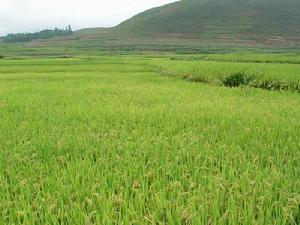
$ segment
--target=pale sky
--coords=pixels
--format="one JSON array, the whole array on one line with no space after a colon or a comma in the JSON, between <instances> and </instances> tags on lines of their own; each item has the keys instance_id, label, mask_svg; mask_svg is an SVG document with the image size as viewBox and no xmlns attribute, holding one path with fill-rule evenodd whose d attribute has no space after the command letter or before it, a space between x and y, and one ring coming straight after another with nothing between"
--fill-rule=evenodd
<instances>
[{"instance_id":1,"label":"pale sky","mask_svg":"<svg viewBox=\"0 0 300 225\"><path fill-rule=\"evenodd\" d=\"M6 35L7 33L28 32L33 32L48 28L54 29L55 27L62 28L70 24L74 30L90 27L107 27L114 26L140 12L153 7L163 5L171 2L175 2L177 0L0 0L0 36Z\"/></svg>"}]
</instances>

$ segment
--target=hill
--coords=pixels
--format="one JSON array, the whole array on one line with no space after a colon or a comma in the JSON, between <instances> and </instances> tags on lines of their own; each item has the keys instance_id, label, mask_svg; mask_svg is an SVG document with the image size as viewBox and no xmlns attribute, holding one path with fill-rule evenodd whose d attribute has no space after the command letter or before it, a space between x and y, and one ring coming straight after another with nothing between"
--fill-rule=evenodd
<instances>
[{"instance_id":1,"label":"hill","mask_svg":"<svg viewBox=\"0 0 300 225\"><path fill-rule=\"evenodd\" d=\"M89 28L74 32L72 35L51 38L47 40L35 40L17 45L9 45L3 44L0 37L0 49L1 55L75 55L80 53L89 54L97 54L107 52L125 53L130 52L165 52L188 53L210 53L246 50L273 51L288 51L299 52L300 48L300 0L182 0L169 4L148 10L133 17L112 28Z\"/></svg>"},{"instance_id":2,"label":"hill","mask_svg":"<svg viewBox=\"0 0 300 225\"><path fill-rule=\"evenodd\" d=\"M117 27L118 29L138 33L157 35L165 35L167 34L205 37L210 38L219 38L226 37L234 39L254 39L280 37L298 38L300 34L300 0L183 0L178 2L173 3L160 7L151 9L139 14L128 20L122 23Z\"/></svg>"}]
</instances>

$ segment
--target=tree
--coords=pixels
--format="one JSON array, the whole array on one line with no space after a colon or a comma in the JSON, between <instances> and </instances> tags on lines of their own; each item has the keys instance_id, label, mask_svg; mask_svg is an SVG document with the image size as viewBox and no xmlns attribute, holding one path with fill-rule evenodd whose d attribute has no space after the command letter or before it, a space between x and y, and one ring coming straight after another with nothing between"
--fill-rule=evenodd
<instances>
[{"instance_id":1,"label":"tree","mask_svg":"<svg viewBox=\"0 0 300 225\"><path fill-rule=\"evenodd\" d=\"M68 25L68 30L70 34L74 34L73 33L71 26L72 25Z\"/></svg>"},{"instance_id":2,"label":"tree","mask_svg":"<svg viewBox=\"0 0 300 225\"><path fill-rule=\"evenodd\" d=\"M60 29L56 28L53 30L49 29L43 30L39 32L33 33L25 33L9 34L6 36L2 38L3 42L7 43L26 42L30 42L31 40L42 39L47 39L58 36L63 36L73 34L72 28L69 24L65 29Z\"/></svg>"}]
</instances>

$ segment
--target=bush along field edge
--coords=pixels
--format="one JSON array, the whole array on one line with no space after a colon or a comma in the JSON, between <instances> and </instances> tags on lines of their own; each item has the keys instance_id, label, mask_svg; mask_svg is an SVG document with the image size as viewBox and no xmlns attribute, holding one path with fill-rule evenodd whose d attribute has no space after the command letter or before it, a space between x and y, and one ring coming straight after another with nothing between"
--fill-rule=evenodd
<instances>
[{"instance_id":1,"label":"bush along field edge","mask_svg":"<svg viewBox=\"0 0 300 225\"><path fill-rule=\"evenodd\" d=\"M245 86L267 90L274 91L279 91L284 92L288 91L300 93L300 81L292 81L280 80L275 78L269 79L271 78L265 78L259 74L252 72L244 71L234 72L226 75L218 74L214 76L207 76L202 74L184 73L180 73L161 67L157 67L159 74L163 76L177 77L191 82L197 82L210 84L219 86L223 86L233 88L241 87Z\"/></svg>"}]
</instances>

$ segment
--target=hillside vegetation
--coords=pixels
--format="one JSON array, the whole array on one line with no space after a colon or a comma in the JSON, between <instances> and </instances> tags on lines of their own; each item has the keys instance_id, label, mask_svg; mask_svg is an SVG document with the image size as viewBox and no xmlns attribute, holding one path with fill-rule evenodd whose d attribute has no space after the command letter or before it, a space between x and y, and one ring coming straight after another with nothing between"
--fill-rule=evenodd
<instances>
[{"instance_id":1,"label":"hillside vegetation","mask_svg":"<svg viewBox=\"0 0 300 225\"><path fill-rule=\"evenodd\" d=\"M49 39L53 37L64 36L68 35L73 34L73 32L70 25L65 29L60 29L56 28L53 30L49 29L43 30L39 32L31 33L26 33L8 34L8 35L1 38L1 41L5 43L12 43L25 42L29 42L33 40L45 39Z\"/></svg>"},{"instance_id":2,"label":"hillside vegetation","mask_svg":"<svg viewBox=\"0 0 300 225\"><path fill-rule=\"evenodd\" d=\"M254 39L273 36L292 37L299 36L300 32L300 1L296 0L202 0L183 0L170 4L149 10L138 15L124 22L118 26L119 29L128 30L133 32L159 34L186 34L207 37L216 37L220 35L225 35L234 38Z\"/></svg>"}]
</instances>

